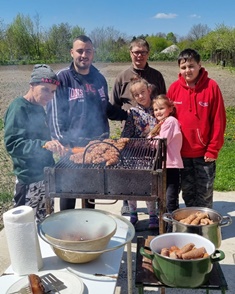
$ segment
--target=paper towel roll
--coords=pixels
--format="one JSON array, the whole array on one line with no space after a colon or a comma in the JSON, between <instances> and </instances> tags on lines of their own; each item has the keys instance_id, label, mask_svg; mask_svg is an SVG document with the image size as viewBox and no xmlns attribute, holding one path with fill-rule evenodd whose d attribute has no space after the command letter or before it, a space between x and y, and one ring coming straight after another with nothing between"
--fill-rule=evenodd
<instances>
[{"instance_id":1,"label":"paper towel roll","mask_svg":"<svg viewBox=\"0 0 235 294\"><path fill-rule=\"evenodd\" d=\"M3 214L3 220L5 229L5 233L8 246L9 252L12 268L15 273L19 275L26 275L37 271L42 268L43 264L41 253L34 216L33 209L28 206L19 206L8 211Z\"/></svg>"}]
</instances>

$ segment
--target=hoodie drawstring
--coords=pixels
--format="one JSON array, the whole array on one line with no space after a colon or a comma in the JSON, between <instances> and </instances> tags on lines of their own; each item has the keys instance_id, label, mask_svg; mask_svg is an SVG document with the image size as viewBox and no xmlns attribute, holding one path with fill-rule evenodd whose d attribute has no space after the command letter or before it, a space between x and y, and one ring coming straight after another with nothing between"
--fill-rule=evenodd
<instances>
[{"instance_id":1,"label":"hoodie drawstring","mask_svg":"<svg viewBox=\"0 0 235 294\"><path fill-rule=\"evenodd\" d=\"M196 98L197 94L194 92L193 96L194 108L194 112L195 116L198 116L197 107Z\"/></svg>"}]
</instances>

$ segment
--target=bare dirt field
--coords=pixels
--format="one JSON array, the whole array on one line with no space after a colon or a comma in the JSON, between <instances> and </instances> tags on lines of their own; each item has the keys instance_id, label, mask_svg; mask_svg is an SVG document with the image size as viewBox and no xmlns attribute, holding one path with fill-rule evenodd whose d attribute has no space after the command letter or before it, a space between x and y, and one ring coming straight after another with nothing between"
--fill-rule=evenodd
<instances>
[{"instance_id":1,"label":"bare dirt field","mask_svg":"<svg viewBox=\"0 0 235 294\"><path fill-rule=\"evenodd\" d=\"M13 99L18 96L25 94L28 89L30 76L33 66L31 65L22 65L18 66L0 66L0 117L3 117L6 108ZM209 73L210 77L216 80L220 87L223 94L226 106L235 106L235 74L230 72L229 70L220 66L216 66L209 64L204 64ZM128 67L130 63L95 63L95 66L103 73L107 80L109 87L110 92L117 74ZM178 67L176 62L155 62L150 64L151 66L159 70L163 75L166 82L167 89L173 81L177 79L178 71ZM66 64L52 64L52 68L56 71L66 66Z\"/></svg>"}]
</instances>

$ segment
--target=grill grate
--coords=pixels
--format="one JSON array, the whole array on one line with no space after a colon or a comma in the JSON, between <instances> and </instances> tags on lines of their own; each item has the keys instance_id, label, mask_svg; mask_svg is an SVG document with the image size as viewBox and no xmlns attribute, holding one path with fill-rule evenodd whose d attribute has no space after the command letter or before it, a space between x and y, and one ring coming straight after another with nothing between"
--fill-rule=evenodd
<instances>
[{"instance_id":1,"label":"grill grate","mask_svg":"<svg viewBox=\"0 0 235 294\"><path fill-rule=\"evenodd\" d=\"M130 139L128 143L126 144L124 149L120 153L119 160L117 164L108 166L105 165L105 163L99 164L77 164L70 160L69 158L71 154L68 154L59 160L55 166L56 169L83 169L81 168L92 169L120 169L143 170L149 170L156 169L157 161L161 152L159 148L153 148L158 145L158 139ZM88 147L84 153L83 161L89 149Z\"/></svg>"}]
</instances>

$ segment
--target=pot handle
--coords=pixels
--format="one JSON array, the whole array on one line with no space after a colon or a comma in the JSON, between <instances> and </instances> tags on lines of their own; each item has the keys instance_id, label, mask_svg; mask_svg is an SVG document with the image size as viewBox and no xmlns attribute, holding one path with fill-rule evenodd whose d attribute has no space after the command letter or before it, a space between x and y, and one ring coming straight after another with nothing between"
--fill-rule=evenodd
<instances>
[{"instance_id":1,"label":"pot handle","mask_svg":"<svg viewBox=\"0 0 235 294\"><path fill-rule=\"evenodd\" d=\"M223 216L221 222L220 221L219 226L224 227L224 226L228 226L228 225L232 224L232 218L229 216Z\"/></svg>"},{"instance_id":2,"label":"pot handle","mask_svg":"<svg viewBox=\"0 0 235 294\"><path fill-rule=\"evenodd\" d=\"M149 247L145 246L143 247L141 247L139 252L140 252L141 255L151 260L155 259L154 258L154 254L149 254L146 252L144 251L147 250L151 251L151 249Z\"/></svg>"},{"instance_id":3,"label":"pot handle","mask_svg":"<svg viewBox=\"0 0 235 294\"><path fill-rule=\"evenodd\" d=\"M214 253L210 256L211 260L212 263L223 260L225 257L225 253L221 250L216 249ZM216 255L219 254L218 256Z\"/></svg>"},{"instance_id":4,"label":"pot handle","mask_svg":"<svg viewBox=\"0 0 235 294\"><path fill-rule=\"evenodd\" d=\"M173 222L172 215L171 213L164 213L162 217L165 222Z\"/></svg>"}]
</instances>

